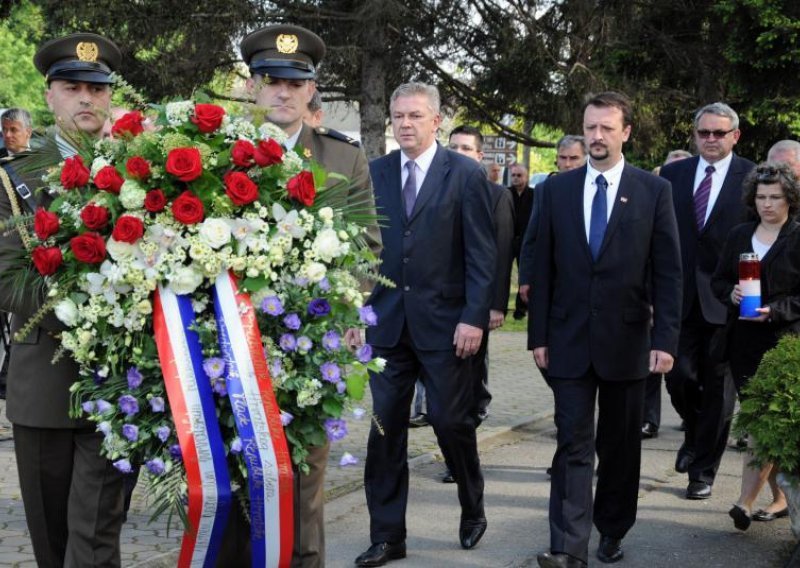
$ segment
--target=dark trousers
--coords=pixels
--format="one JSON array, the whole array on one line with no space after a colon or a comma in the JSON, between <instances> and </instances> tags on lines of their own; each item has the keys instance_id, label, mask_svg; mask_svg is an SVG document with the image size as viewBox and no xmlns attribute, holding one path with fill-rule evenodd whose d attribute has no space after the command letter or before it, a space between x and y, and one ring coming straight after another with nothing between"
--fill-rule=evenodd
<instances>
[{"instance_id":1,"label":"dark trousers","mask_svg":"<svg viewBox=\"0 0 800 568\"><path fill-rule=\"evenodd\" d=\"M485 330L482 340L481 345L478 351L474 356L478 363L478 367L479 379L475 381L475 396L476 418L478 413L487 410L492 398L492 396L488 388L489 375L488 370L489 365L488 350L489 332Z\"/></svg>"},{"instance_id":2,"label":"dark trousers","mask_svg":"<svg viewBox=\"0 0 800 568\"><path fill-rule=\"evenodd\" d=\"M648 376L646 380L645 393L645 404L643 421L653 424L657 430L660 426L661 414L661 402L662 374L657 374L653 373Z\"/></svg>"},{"instance_id":3,"label":"dark trousers","mask_svg":"<svg viewBox=\"0 0 800 568\"><path fill-rule=\"evenodd\" d=\"M735 399L735 394L729 377L712 353L712 348L722 332L721 326L710 324L703 318L698 302L682 324L677 358L674 368L666 377L667 388L673 405L685 423L686 428L684 446L694 457L688 471L690 481L701 481L712 485L727 443Z\"/></svg>"},{"instance_id":4,"label":"dark trousers","mask_svg":"<svg viewBox=\"0 0 800 568\"><path fill-rule=\"evenodd\" d=\"M522 298L518 291L515 297L515 307L513 315L517 318L520 319L526 315L530 315L528 313L529 308L528 304ZM519 272L520 268L520 248L516 248L514 255L514 259L516 263L518 272Z\"/></svg>"},{"instance_id":5,"label":"dark trousers","mask_svg":"<svg viewBox=\"0 0 800 568\"><path fill-rule=\"evenodd\" d=\"M591 370L579 379L548 378L555 397L555 418L557 429L557 449L553 458L549 512L552 553L565 553L587 561L592 521L602 535L622 539L636 521L641 451L641 430L644 401L645 380L621 381L602 380ZM592 495L595 451L598 459L597 483L594 501ZM596 398L599 412L595 437L595 402Z\"/></svg>"},{"instance_id":6,"label":"dark trousers","mask_svg":"<svg viewBox=\"0 0 800 568\"><path fill-rule=\"evenodd\" d=\"M429 418L446 461L457 481L462 519L479 519L484 517L483 494L484 484L478 456L474 412L474 381L479 379L477 368L480 362L475 356L465 359L456 358L454 351L423 351L415 348L406 328L394 348L375 348L376 355L387 360L384 372L370 376L374 415L382 431L373 423L369 437L365 471L365 492L370 515L370 536L373 543L403 541L406 537L405 515L407 503L409 475L407 461L408 411L417 377L425 384Z\"/></svg>"},{"instance_id":7,"label":"dark trousers","mask_svg":"<svg viewBox=\"0 0 800 568\"><path fill-rule=\"evenodd\" d=\"M15 452L26 519L37 564L40 568L101 566L106 567L120 567L120 537L123 514L123 476L99 453L103 436L93 428L69 429L50 429L30 427L13 424Z\"/></svg>"}]
</instances>

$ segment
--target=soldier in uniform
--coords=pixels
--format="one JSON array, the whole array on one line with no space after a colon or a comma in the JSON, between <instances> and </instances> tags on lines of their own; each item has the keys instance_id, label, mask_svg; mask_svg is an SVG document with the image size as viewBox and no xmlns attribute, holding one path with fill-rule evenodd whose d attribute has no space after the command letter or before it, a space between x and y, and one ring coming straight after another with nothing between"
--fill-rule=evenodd
<instances>
[{"instance_id":1,"label":"soldier in uniform","mask_svg":"<svg viewBox=\"0 0 800 568\"><path fill-rule=\"evenodd\" d=\"M375 213L374 199L366 156L357 141L337 131L323 127L312 128L303 122L310 101L316 90L316 69L325 52L325 45L317 35L304 28L291 25L273 25L254 31L244 38L241 44L242 57L249 67L251 75L247 85L257 105L267 110L267 120L280 127L289 137L284 146L291 149L300 146L302 154L320 163L327 171L340 174L351 180L345 200L348 207L366 213ZM324 566L324 520L323 516L324 476L329 450L329 443L323 446L311 448L307 461L311 469L309 474L302 474L295 469L295 537L292 566L308 568ZM377 256L380 250L380 232L376 224L369 228L367 241ZM328 187L334 185L337 181L329 178Z\"/></svg>"},{"instance_id":2,"label":"soldier in uniform","mask_svg":"<svg viewBox=\"0 0 800 568\"><path fill-rule=\"evenodd\" d=\"M66 356L54 364L52 360L59 343L56 334L62 328L51 312L25 339L13 342L7 389L7 415L13 426L16 458L25 513L37 564L41 567L120 566L120 535L123 518L123 476L99 453L103 437L89 421L69 418L70 386L78 378L78 367ZM77 137L69 135L80 132L91 137L99 137L109 109L111 93L111 74L120 64L121 54L116 45L104 37L88 33L78 33L47 42L35 53L34 62L47 81L46 98L57 124L55 139L62 157L77 153L69 142ZM19 158L4 164L0 172L0 219L29 212L37 206L47 206L53 198L41 187L41 175L20 172ZM0 309L14 313L13 328L20 328L42 304L42 296L14 291L6 279L0 282ZM29 245L28 229L22 227L0 235L0 260ZM8 269L5 259L0 265L0 272Z\"/></svg>"}]
</instances>

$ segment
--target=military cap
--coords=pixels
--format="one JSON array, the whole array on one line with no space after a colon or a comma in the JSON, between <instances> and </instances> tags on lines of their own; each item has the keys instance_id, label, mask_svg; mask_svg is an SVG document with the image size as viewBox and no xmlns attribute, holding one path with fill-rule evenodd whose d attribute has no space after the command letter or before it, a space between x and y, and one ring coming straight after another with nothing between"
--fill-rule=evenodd
<instances>
[{"instance_id":1,"label":"military cap","mask_svg":"<svg viewBox=\"0 0 800 568\"><path fill-rule=\"evenodd\" d=\"M325 45L321 38L309 30L298 26L281 24L265 27L250 33L243 39L240 47L244 61L248 64L252 75L262 75L283 79L315 79L317 66L325 53Z\"/></svg>"},{"instance_id":2,"label":"military cap","mask_svg":"<svg viewBox=\"0 0 800 568\"><path fill-rule=\"evenodd\" d=\"M102 36L91 33L76 33L67 36L50 40L40 47L34 57L34 63L39 72L43 74L48 82L56 79L81 82L109 84L113 82L110 75L119 68L122 57L120 50L113 42Z\"/></svg>"}]
</instances>

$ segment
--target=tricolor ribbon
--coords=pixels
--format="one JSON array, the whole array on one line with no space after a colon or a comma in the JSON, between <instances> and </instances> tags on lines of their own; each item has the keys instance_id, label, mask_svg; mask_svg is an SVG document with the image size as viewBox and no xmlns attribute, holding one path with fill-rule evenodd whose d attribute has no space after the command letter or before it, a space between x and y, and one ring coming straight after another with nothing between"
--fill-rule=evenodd
<instances>
[{"instance_id":1,"label":"tricolor ribbon","mask_svg":"<svg viewBox=\"0 0 800 568\"><path fill-rule=\"evenodd\" d=\"M291 460L269 374L268 367L253 306L248 294L239 292L235 278L230 274L222 274L217 278L214 288L214 301L221 354L226 363L227 375L227 388L238 432L242 442L242 452L248 472L251 530L252 566L273 568L290 566L293 542L293 476Z\"/></svg>"},{"instance_id":2,"label":"tricolor ribbon","mask_svg":"<svg viewBox=\"0 0 800 568\"><path fill-rule=\"evenodd\" d=\"M190 298L184 295L177 296L167 288L158 287L154 301L154 333L168 397L187 475L189 528L184 534L178 564L180 568L200 566L211 567L215 565L231 505L231 491L224 446L217 420L211 385L202 367L203 357L199 337L190 327L195 320Z\"/></svg>"}]
</instances>

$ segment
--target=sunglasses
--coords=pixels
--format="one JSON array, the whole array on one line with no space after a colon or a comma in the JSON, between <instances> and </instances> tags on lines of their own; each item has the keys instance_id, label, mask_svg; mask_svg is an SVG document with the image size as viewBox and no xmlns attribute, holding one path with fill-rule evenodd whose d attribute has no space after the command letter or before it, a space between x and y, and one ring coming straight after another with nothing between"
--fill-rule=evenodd
<instances>
[{"instance_id":1,"label":"sunglasses","mask_svg":"<svg viewBox=\"0 0 800 568\"><path fill-rule=\"evenodd\" d=\"M703 139L707 139L712 136L717 139L721 139L723 138L735 130L736 129L724 130L704 130L695 130L698 136Z\"/></svg>"}]
</instances>

